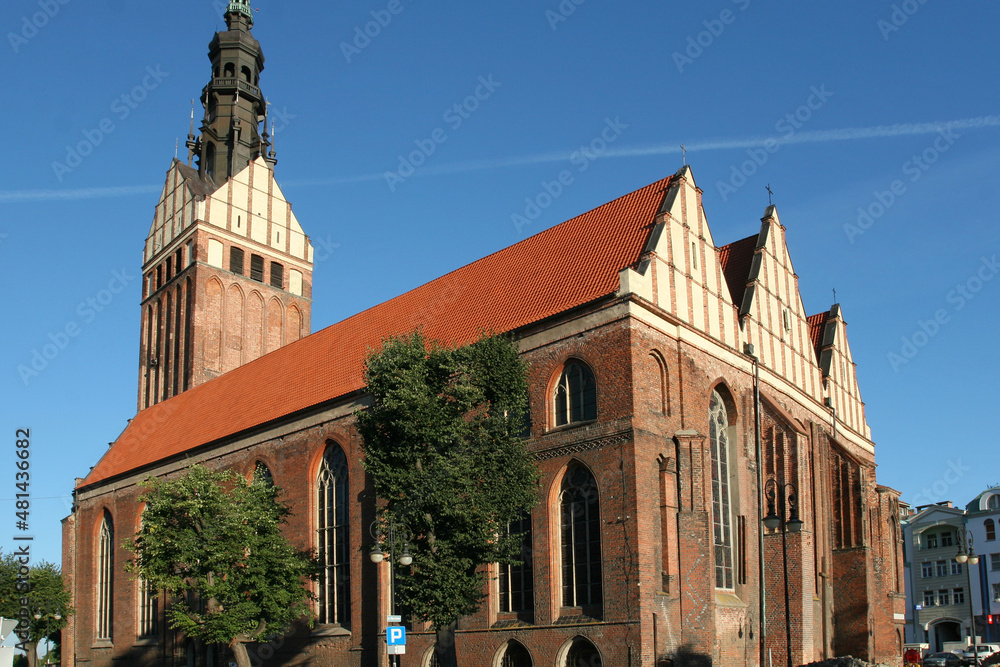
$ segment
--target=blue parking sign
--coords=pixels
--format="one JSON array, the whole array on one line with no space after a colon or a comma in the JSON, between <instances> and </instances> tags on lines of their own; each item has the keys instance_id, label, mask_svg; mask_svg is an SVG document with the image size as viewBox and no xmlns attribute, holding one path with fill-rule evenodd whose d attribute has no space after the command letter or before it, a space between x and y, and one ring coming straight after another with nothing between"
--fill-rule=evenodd
<instances>
[{"instance_id":1,"label":"blue parking sign","mask_svg":"<svg viewBox=\"0 0 1000 667\"><path fill-rule=\"evenodd\" d=\"M387 629L387 644L391 646L398 645L405 646L406 642L406 631L404 626L389 626Z\"/></svg>"}]
</instances>

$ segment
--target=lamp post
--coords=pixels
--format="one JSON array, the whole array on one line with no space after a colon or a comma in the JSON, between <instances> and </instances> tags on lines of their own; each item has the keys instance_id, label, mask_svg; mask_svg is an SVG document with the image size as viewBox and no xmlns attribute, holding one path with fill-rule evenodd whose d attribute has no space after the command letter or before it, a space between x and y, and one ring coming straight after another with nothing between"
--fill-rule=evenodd
<instances>
[{"instance_id":1,"label":"lamp post","mask_svg":"<svg viewBox=\"0 0 1000 667\"><path fill-rule=\"evenodd\" d=\"M767 501L768 512L763 521L765 528L769 530L780 529L782 538L782 556L783 564L787 665L793 667L791 627L790 614L790 600L788 574L787 533L800 533L804 522L799 518L798 509L797 487L792 483L779 483L773 476L765 482L764 490Z\"/></svg>"},{"instance_id":2,"label":"lamp post","mask_svg":"<svg viewBox=\"0 0 1000 667\"><path fill-rule=\"evenodd\" d=\"M51 623L53 620L58 622L62 619L62 615L58 609L52 609L48 604L35 610L32 617L36 620L46 619L46 631L45 635L46 645L46 651L44 657L46 665L51 664L48 659L51 649L52 643L48 636L51 634Z\"/></svg>"},{"instance_id":3,"label":"lamp post","mask_svg":"<svg viewBox=\"0 0 1000 667\"><path fill-rule=\"evenodd\" d=\"M974 540L971 530L959 530L959 551L955 558L958 563L966 563L970 566L978 564L979 558L975 553L973 548ZM975 629L975 620L972 596L973 591L972 568L968 566L969 584L969 591L968 595L970 616L970 641L973 653L973 665L979 665L978 652L978 645L976 641Z\"/></svg>"},{"instance_id":4,"label":"lamp post","mask_svg":"<svg viewBox=\"0 0 1000 667\"><path fill-rule=\"evenodd\" d=\"M405 567L410 565L413 560L409 550L409 544L412 534L406 524L390 521L376 520L370 525L370 533L375 542L369 556L372 562L377 565L386 560L389 567L389 615L395 615L395 571L393 567L393 554L399 553L395 560L398 564ZM398 667L400 657L387 655L390 667L394 664Z\"/></svg>"}]
</instances>

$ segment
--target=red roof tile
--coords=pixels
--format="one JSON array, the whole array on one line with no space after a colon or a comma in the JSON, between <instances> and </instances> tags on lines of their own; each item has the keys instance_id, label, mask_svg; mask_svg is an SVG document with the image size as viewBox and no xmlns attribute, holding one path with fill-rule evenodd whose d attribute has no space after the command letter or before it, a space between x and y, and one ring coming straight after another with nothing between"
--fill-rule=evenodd
<instances>
[{"instance_id":1,"label":"red roof tile","mask_svg":"<svg viewBox=\"0 0 1000 667\"><path fill-rule=\"evenodd\" d=\"M824 329L829 317L829 312L825 312L806 317L809 327L809 331L812 344L816 352L817 358L819 360L821 343Z\"/></svg>"},{"instance_id":2,"label":"red roof tile","mask_svg":"<svg viewBox=\"0 0 1000 667\"><path fill-rule=\"evenodd\" d=\"M749 274L759 235L755 234L746 238L739 240L717 249L724 276L728 285L733 303L737 308L741 307L744 295L749 278Z\"/></svg>"},{"instance_id":3,"label":"red roof tile","mask_svg":"<svg viewBox=\"0 0 1000 667\"><path fill-rule=\"evenodd\" d=\"M482 329L508 332L618 291L620 270L638 261L670 179L665 178L495 253L404 294L315 333L139 413L80 485L88 486L363 388L363 362L369 350L378 348L384 338L422 328L427 337L447 343L471 343Z\"/></svg>"}]
</instances>

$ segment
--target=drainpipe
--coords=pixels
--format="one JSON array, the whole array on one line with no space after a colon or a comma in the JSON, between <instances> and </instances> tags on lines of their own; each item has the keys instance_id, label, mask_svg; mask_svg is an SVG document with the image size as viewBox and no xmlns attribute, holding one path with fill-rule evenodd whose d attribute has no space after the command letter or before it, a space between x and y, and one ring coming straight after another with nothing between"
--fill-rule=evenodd
<instances>
[{"instance_id":1,"label":"drainpipe","mask_svg":"<svg viewBox=\"0 0 1000 667\"><path fill-rule=\"evenodd\" d=\"M766 597L764 545L763 505L764 499L763 468L761 428L759 359L755 355L754 345L747 342L744 346L744 353L752 359L754 374L754 405L756 469L758 497L757 510L758 562L760 645L760 666L765 665L766 637Z\"/></svg>"}]
</instances>

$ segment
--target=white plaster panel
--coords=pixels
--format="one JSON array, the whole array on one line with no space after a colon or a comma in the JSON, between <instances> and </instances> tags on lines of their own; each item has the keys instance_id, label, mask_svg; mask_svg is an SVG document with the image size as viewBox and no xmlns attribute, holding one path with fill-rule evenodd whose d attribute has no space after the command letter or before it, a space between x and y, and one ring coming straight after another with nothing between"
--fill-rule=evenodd
<instances>
[{"instance_id":1,"label":"white plaster panel","mask_svg":"<svg viewBox=\"0 0 1000 667\"><path fill-rule=\"evenodd\" d=\"M223 243L215 239L209 239L208 244L208 264L219 268L223 268Z\"/></svg>"},{"instance_id":2,"label":"white plaster panel","mask_svg":"<svg viewBox=\"0 0 1000 667\"><path fill-rule=\"evenodd\" d=\"M225 202L215 197L213 197L210 201L209 209L210 208L209 220L212 225L217 227L224 228L226 227L227 214L227 206Z\"/></svg>"},{"instance_id":3,"label":"white plaster panel","mask_svg":"<svg viewBox=\"0 0 1000 667\"><path fill-rule=\"evenodd\" d=\"M701 330L705 330L704 299L704 290L696 281L692 281L692 324L697 328Z\"/></svg>"},{"instance_id":4,"label":"white plaster panel","mask_svg":"<svg viewBox=\"0 0 1000 667\"><path fill-rule=\"evenodd\" d=\"M302 296L302 282L303 276L301 272L291 269L289 272L289 290L293 295Z\"/></svg>"},{"instance_id":5,"label":"white plaster panel","mask_svg":"<svg viewBox=\"0 0 1000 667\"><path fill-rule=\"evenodd\" d=\"M673 274L676 287L674 293L676 300L676 309L675 314L681 319L686 322L690 322L689 309L689 305L686 276L680 271L675 269Z\"/></svg>"}]
</instances>

